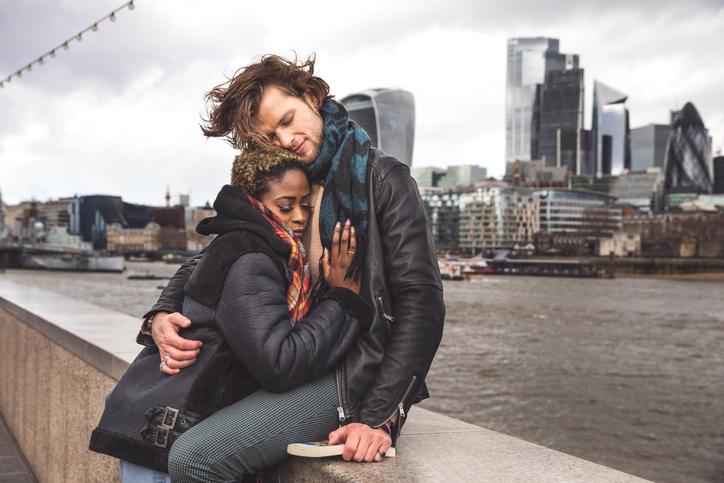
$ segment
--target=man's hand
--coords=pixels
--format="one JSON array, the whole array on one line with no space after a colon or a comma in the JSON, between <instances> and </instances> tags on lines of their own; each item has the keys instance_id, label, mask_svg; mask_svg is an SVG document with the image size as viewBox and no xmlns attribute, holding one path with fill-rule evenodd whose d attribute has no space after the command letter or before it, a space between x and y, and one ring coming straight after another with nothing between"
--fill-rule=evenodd
<instances>
[{"instance_id":1,"label":"man's hand","mask_svg":"<svg viewBox=\"0 0 724 483\"><path fill-rule=\"evenodd\" d=\"M343 426L329 434L329 444L336 444L345 441L345 447L342 455L344 460L348 461L353 460L359 462L363 462L382 461L383 457L379 454L378 450L385 452L390 448L392 442L390 437L385 430L378 428L375 429L365 424L357 423L352 423Z\"/></svg>"},{"instance_id":2,"label":"man's hand","mask_svg":"<svg viewBox=\"0 0 724 483\"><path fill-rule=\"evenodd\" d=\"M179 313L171 313L159 312L154 318L152 324L152 336L159 350L161 361L167 360L162 370L163 372L170 375L178 373L181 369L189 366L194 363L202 345L201 341L188 340L178 335L180 329L190 327L191 321Z\"/></svg>"}]
</instances>

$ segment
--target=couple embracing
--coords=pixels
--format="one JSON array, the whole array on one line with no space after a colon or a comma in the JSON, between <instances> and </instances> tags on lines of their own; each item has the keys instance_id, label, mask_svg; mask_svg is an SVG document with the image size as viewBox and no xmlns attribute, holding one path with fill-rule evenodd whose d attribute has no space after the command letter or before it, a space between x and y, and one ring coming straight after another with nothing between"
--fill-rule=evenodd
<instances>
[{"instance_id":1,"label":"couple embracing","mask_svg":"<svg viewBox=\"0 0 724 483\"><path fill-rule=\"evenodd\" d=\"M91 449L120 458L124 481L208 481L237 481L285 458L287 444L324 439L345 443L344 460L379 462L395 444L412 405L429 396L424 381L442 335L444 305L432 234L418 190L406 166L371 146L370 140L329 93L329 86L314 74L314 58L299 62L267 55L206 95L211 107L203 129L207 137L222 137L243 153L235 159L231 186L224 186L214 204L218 216L204 221L197 229L201 234L220 234L201 254L181 267L147 317L137 340L146 346L109 398L102 419L91 438Z\"/></svg>"}]
</instances>

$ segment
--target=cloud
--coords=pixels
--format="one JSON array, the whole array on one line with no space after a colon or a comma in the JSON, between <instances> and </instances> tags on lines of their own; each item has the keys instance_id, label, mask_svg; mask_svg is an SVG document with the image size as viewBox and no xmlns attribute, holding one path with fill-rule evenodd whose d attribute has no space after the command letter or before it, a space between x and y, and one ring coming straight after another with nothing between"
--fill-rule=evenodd
<instances>
[{"instance_id":1,"label":"cloud","mask_svg":"<svg viewBox=\"0 0 724 483\"><path fill-rule=\"evenodd\" d=\"M136 9L119 11L116 22L105 21L67 49L0 90L0 186L5 202L15 203L33 196L42 200L77 194L115 193L135 203L162 204L167 183L174 194L192 191L192 203L212 201L221 184L227 182L234 151L220 140L205 140L198 127L205 92L263 53L291 54L293 49L303 58L316 51L318 74L328 81L337 97L370 87L398 87L414 92L417 116L414 162L416 166L479 163L498 176L504 169L504 115L506 39L518 36L560 38L562 53L579 53L586 80L586 121L589 125L593 78L627 93L633 127L668 121L668 110L693 101L718 145L724 137L723 95L720 86L724 66L724 52L716 48L724 38L724 8L719 0L608 2L549 1L499 2L464 0L452 3L371 1L360 7L329 0L312 2L233 2L225 0L135 0ZM0 0L0 76L11 73L120 5L93 0L13 2Z\"/></svg>"}]
</instances>

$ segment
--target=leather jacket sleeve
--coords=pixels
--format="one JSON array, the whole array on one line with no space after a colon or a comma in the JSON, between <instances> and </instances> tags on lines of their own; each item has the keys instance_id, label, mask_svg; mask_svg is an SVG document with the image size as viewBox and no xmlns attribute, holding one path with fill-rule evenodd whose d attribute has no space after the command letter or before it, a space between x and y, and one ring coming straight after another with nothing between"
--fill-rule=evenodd
<instances>
[{"instance_id":1,"label":"leather jacket sleeve","mask_svg":"<svg viewBox=\"0 0 724 483\"><path fill-rule=\"evenodd\" d=\"M287 291L278 270L268 256L258 253L250 253L240 257L229 270L216 312L216 325L239 359L264 389L274 392L285 392L313 379L330 370L355 341L362 327L368 324L374 311L360 296L345 288L332 288L324 296L315 310L309 313L292 327L286 297Z\"/></svg>"},{"instance_id":2,"label":"leather jacket sleeve","mask_svg":"<svg viewBox=\"0 0 724 483\"><path fill-rule=\"evenodd\" d=\"M394 320L390 324L390 332L376 378L361 404L357 420L374 427L380 426L398 411L401 403L407 411L420 390L442 337L445 312L442 287L432 233L423 203L416 185L406 166L400 165L391 169L379 186L375 211L382 235L385 255L383 262L386 266Z\"/></svg>"},{"instance_id":3,"label":"leather jacket sleeve","mask_svg":"<svg viewBox=\"0 0 724 483\"><path fill-rule=\"evenodd\" d=\"M186 283L190 277L199 261L207 249L203 248L198 255L183 263L170 280L166 287L162 292L158 300L151 310L146 313L143 317L144 321L160 312L169 312L167 313L181 312L185 295L183 290ZM136 337L136 342L141 345L147 346L156 345L151 335L144 332L143 327Z\"/></svg>"},{"instance_id":4,"label":"leather jacket sleeve","mask_svg":"<svg viewBox=\"0 0 724 483\"><path fill-rule=\"evenodd\" d=\"M167 312L172 313L177 312L181 312L185 295L183 290L186 283L190 277L199 261L207 249L203 248L198 255L183 263L170 280L166 287L162 292L158 300L151 310L144 315L144 319L154 315L159 312Z\"/></svg>"}]
</instances>

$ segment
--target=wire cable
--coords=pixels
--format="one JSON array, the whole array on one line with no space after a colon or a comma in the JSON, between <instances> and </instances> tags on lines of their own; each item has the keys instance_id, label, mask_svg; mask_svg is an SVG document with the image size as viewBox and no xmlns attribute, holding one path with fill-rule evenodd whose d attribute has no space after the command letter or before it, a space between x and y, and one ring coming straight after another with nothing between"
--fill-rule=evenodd
<instances>
[{"instance_id":1,"label":"wire cable","mask_svg":"<svg viewBox=\"0 0 724 483\"><path fill-rule=\"evenodd\" d=\"M100 23L108 19L111 21L116 21L116 13L127 7L130 10L135 9L134 0L131 0L117 8L81 31L39 57L21 68L0 80L0 88L4 88L6 83L10 83L13 77L21 78L24 71L31 72L33 65L43 65L47 57L54 58L61 49L65 50L69 50L69 44L74 41L81 41L85 33L89 31L97 31Z\"/></svg>"}]
</instances>

